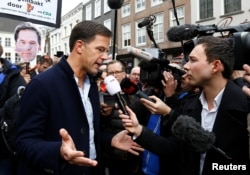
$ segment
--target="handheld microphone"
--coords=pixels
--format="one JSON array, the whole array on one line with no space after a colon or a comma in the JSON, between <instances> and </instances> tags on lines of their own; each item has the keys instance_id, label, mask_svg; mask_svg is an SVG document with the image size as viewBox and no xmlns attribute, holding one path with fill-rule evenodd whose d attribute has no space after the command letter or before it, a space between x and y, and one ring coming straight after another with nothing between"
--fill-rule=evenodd
<instances>
[{"instance_id":1,"label":"handheld microphone","mask_svg":"<svg viewBox=\"0 0 250 175\"><path fill-rule=\"evenodd\" d=\"M150 15L149 17L144 18L144 20L142 22L138 23L138 27L141 28L148 25L152 25L156 20L156 17L154 15Z\"/></svg>"},{"instance_id":2,"label":"handheld microphone","mask_svg":"<svg viewBox=\"0 0 250 175\"><path fill-rule=\"evenodd\" d=\"M126 94L130 95L134 95L140 98L144 98L151 101L153 100L151 99L144 93L140 90L139 89L137 85L129 78L125 77L126 78L123 78L120 84L122 91Z\"/></svg>"},{"instance_id":3,"label":"handheld microphone","mask_svg":"<svg viewBox=\"0 0 250 175\"><path fill-rule=\"evenodd\" d=\"M198 27L195 25L187 24L183 24L185 25L176 26L172 27L168 30L166 34L168 38L169 41L177 42L185 40L189 40L192 39L198 35Z\"/></svg>"},{"instance_id":4,"label":"handheld microphone","mask_svg":"<svg viewBox=\"0 0 250 175\"><path fill-rule=\"evenodd\" d=\"M141 59L148 61L150 61L154 58L151 54L140 49L138 49L134 47L129 46L127 49L127 52Z\"/></svg>"},{"instance_id":5,"label":"handheld microphone","mask_svg":"<svg viewBox=\"0 0 250 175\"><path fill-rule=\"evenodd\" d=\"M179 139L183 142L186 143L192 147L196 151L202 153L204 153L210 149L214 147L213 145L215 141L215 134L212 132L207 131L203 129L199 123L192 117L185 115L180 115L177 119L173 125L171 130L174 136Z\"/></svg>"},{"instance_id":6,"label":"handheld microphone","mask_svg":"<svg viewBox=\"0 0 250 175\"><path fill-rule=\"evenodd\" d=\"M108 0L108 6L112 9L120 9L123 4L124 0Z\"/></svg>"},{"instance_id":7,"label":"handheld microphone","mask_svg":"<svg viewBox=\"0 0 250 175\"><path fill-rule=\"evenodd\" d=\"M106 86L106 88L109 94L113 96L114 94L116 98L119 106L121 110L122 110L124 114L128 115L128 113L125 107L126 106L126 102L123 99L120 93L121 92L121 88L119 83L115 77L111 75L110 75L106 77L105 76L104 82Z\"/></svg>"}]
</instances>

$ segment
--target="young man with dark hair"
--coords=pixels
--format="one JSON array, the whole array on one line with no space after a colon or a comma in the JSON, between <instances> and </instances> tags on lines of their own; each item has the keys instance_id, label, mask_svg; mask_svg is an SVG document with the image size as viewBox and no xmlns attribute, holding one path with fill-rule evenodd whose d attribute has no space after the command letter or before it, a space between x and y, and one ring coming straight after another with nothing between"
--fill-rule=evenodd
<instances>
[{"instance_id":1,"label":"young man with dark hair","mask_svg":"<svg viewBox=\"0 0 250 175\"><path fill-rule=\"evenodd\" d=\"M126 129L136 137L135 141L145 148L159 155L161 160L168 159L178 156L179 161L175 161L179 168L175 169L175 174L210 175L221 174L234 174L249 175L249 149L247 125L247 115L249 111L248 105L249 100L238 85L235 84L231 78L234 62L234 56L233 47L229 41L224 39L211 36L207 36L198 39L197 44L191 52L189 56L189 60L184 66L190 85L201 87L201 93L189 97L178 111L171 108L158 98L152 96L153 102L141 98L141 102L155 113L159 113L167 118L177 116L181 114L193 117L206 131L213 132L216 138L213 148L203 153L195 151L191 146L174 137L160 137L151 133L147 128L139 124L134 112L128 109L130 115L120 115L124 122ZM167 174L169 170L162 166L159 175ZM154 144L151 143L154 139Z\"/></svg>"}]
</instances>

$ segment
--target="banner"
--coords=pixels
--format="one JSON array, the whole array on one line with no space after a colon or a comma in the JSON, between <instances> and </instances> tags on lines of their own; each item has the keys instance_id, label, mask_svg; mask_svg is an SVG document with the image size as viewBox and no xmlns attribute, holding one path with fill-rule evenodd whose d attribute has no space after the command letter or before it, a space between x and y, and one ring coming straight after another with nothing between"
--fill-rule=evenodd
<instances>
[{"instance_id":1,"label":"banner","mask_svg":"<svg viewBox=\"0 0 250 175\"><path fill-rule=\"evenodd\" d=\"M60 0L1 0L0 12L0 16L8 18L10 18L23 21L29 21L37 24L49 26L58 28L60 27L61 17L61 13L62 1Z\"/></svg>"}]
</instances>

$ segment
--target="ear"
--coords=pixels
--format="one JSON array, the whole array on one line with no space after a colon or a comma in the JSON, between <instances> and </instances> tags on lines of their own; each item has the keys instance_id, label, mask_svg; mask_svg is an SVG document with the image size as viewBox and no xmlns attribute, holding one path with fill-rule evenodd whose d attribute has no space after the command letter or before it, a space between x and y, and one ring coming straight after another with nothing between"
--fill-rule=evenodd
<instances>
[{"instance_id":1,"label":"ear","mask_svg":"<svg viewBox=\"0 0 250 175\"><path fill-rule=\"evenodd\" d=\"M83 45L84 47L84 42L80 40L77 40L75 44L74 48L77 53L82 53Z\"/></svg>"},{"instance_id":2,"label":"ear","mask_svg":"<svg viewBox=\"0 0 250 175\"><path fill-rule=\"evenodd\" d=\"M219 72L217 71L222 72L224 69L223 65L221 61L221 60L217 59L218 60L213 61L213 72Z\"/></svg>"}]
</instances>

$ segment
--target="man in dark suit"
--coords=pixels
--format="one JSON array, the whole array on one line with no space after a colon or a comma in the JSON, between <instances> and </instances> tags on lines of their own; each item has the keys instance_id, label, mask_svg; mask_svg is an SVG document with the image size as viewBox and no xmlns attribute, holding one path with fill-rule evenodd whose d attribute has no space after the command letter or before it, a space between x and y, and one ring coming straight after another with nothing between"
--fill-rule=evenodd
<instances>
[{"instance_id":1,"label":"man in dark suit","mask_svg":"<svg viewBox=\"0 0 250 175\"><path fill-rule=\"evenodd\" d=\"M19 156L19 162L18 175L50 174L59 175L102 175L101 148L100 144L102 143L109 149L113 146L117 146L122 149L134 153L134 144L131 138L125 130L114 136L111 134L108 135L100 131L100 104L99 100L98 89L94 75L98 73L99 66L108 58L108 52L111 35L111 31L102 25L91 21L84 21L77 24L72 30L70 38L70 55L61 59L60 62L38 76L34 77L25 91L21 103L20 115L17 121L17 132L16 139L17 153ZM120 136L126 144L120 144L116 141Z\"/></svg>"},{"instance_id":2,"label":"man in dark suit","mask_svg":"<svg viewBox=\"0 0 250 175\"><path fill-rule=\"evenodd\" d=\"M234 61L234 56L233 47L229 41L211 36L207 36L198 39L197 44L191 52L189 56L189 61L183 66L192 86L198 86L202 88L201 94L197 94L189 97L182 106L178 110L172 109L158 98L152 97L155 103L141 98L141 102L154 113L159 113L165 117L172 117L184 114L195 118L205 130L214 132L216 139L213 148L204 153L197 152L190 146L173 137L164 138L153 134L145 127L139 124L133 112L128 109L129 115L120 115L124 120L124 124L129 132L133 133L137 137L135 141L147 149L159 155L164 159L172 158L170 156L178 156L180 160L175 163L180 165L174 174L211 175L220 174L233 174L248 175L250 166L248 153L249 149L247 125L247 115L249 111L248 105L249 101L246 95L242 92L241 88L232 81L231 76L233 69ZM168 170L162 167L160 174L166 174ZM154 140L154 144L152 144L151 140ZM131 125L132 121L133 127Z\"/></svg>"}]
</instances>

